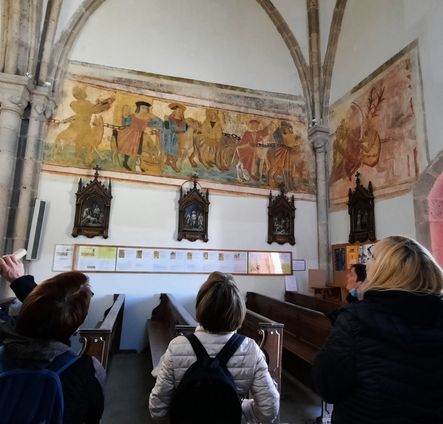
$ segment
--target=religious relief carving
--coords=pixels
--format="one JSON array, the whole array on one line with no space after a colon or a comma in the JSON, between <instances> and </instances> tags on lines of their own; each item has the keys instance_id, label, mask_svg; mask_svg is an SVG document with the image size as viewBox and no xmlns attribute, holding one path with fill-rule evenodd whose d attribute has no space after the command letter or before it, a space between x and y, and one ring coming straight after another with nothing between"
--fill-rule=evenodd
<instances>
[{"instance_id":1,"label":"religious relief carving","mask_svg":"<svg viewBox=\"0 0 443 424\"><path fill-rule=\"evenodd\" d=\"M177 240L181 241L184 238L191 241L200 240L207 242L208 240L208 228L209 194L208 189L204 194L201 190L201 186L197 181L198 177L195 173L192 180L185 182L180 188L179 211L178 234ZM192 186L185 193L182 187L187 184Z\"/></svg>"},{"instance_id":2,"label":"religious relief carving","mask_svg":"<svg viewBox=\"0 0 443 424\"><path fill-rule=\"evenodd\" d=\"M75 219L72 236L84 235L90 238L97 236L101 236L106 239L108 235L110 208L112 196L111 193L111 181L109 181L107 189L104 184L98 181L98 170L100 169L97 164L95 170L94 179L84 186L80 178L78 185L78 190L76 194L76 206Z\"/></svg>"},{"instance_id":3,"label":"religious relief carving","mask_svg":"<svg viewBox=\"0 0 443 424\"><path fill-rule=\"evenodd\" d=\"M280 190L280 194L274 197L273 196L271 191L269 195L268 218L268 238L267 242L270 244L275 241L280 244L288 243L295 245L294 228L295 210L293 194L289 199L284 192L284 183L280 183L279 186Z\"/></svg>"},{"instance_id":4,"label":"religious relief carving","mask_svg":"<svg viewBox=\"0 0 443 424\"><path fill-rule=\"evenodd\" d=\"M375 230L374 207L374 200L372 182L370 181L367 189L360 184L360 174L358 171L355 175L356 179L356 186L353 192L350 188L348 195L349 199L348 206L348 212L350 216L350 226L349 243L364 242L368 240L372 241L376 241Z\"/></svg>"}]
</instances>

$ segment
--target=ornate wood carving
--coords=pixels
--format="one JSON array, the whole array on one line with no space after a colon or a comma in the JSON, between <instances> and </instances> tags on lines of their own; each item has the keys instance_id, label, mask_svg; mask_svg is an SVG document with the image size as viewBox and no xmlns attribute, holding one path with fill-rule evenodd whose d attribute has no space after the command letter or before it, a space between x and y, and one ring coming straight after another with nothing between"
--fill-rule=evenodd
<instances>
[{"instance_id":1,"label":"ornate wood carving","mask_svg":"<svg viewBox=\"0 0 443 424\"><path fill-rule=\"evenodd\" d=\"M364 242L368 240L372 241L376 241L375 229L374 206L374 200L372 183L370 181L367 189L360 184L360 174L358 171L355 175L356 179L356 186L353 192L350 188L348 195L349 199L348 204L348 212L350 216L350 224L349 243Z\"/></svg>"},{"instance_id":2,"label":"ornate wood carving","mask_svg":"<svg viewBox=\"0 0 443 424\"><path fill-rule=\"evenodd\" d=\"M97 164L94 179L84 186L81 178L78 184L78 190L76 194L76 207L75 218L72 236L84 235L90 238L98 236L108 237L108 232L110 209L111 201L112 197L111 192L111 181L109 181L107 189L104 184L98 181L98 170L100 169Z\"/></svg>"},{"instance_id":3,"label":"ornate wood carving","mask_svg":"<svg viewBox=\"0 0 443 424\"><path fill-rule=\"evenodd\" d=\"M179 211L178 234L177 240L181 241L184 238L191 241L199 240L208 241L208 228L209 194L208 190L204 193L202 193L200 184L197 183L198 176L194 175L191 181L184 182L192 185L192 187L186 191L183 190L183 184L180 188Z\"/></svg>"},{"instance_id":4,"label":"ornate wood carving","mask_svg":"<svg viewBox=\"0 0 443 424\"><path fill-rule=\"evenodd\" d=\"M295 213L294 196L288 198L284 193L284 183L280 183L279 186L280 190L280 194L274 197L273 196L271 191L269 195L268 218L268 238L267 242L270 244L275 241L280 244L288 243L295 245L294 228Z\"/></svg>"}]
</instances>

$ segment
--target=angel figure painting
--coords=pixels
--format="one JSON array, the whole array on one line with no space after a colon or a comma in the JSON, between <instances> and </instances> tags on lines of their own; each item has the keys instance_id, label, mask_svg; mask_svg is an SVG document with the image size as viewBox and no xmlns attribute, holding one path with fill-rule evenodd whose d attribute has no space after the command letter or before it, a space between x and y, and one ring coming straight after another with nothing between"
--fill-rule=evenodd
<instances>
[{"instance_id":1,"label":"angel figure painting","mask_svg":"<svg viewBox=\"0 0 443 424\"><path fill-rule=\"evenodd\" d=\"M368 181L372 181L376 197L395 195L409 189L416 180L421 170L427 165L425 140L417 48L414 42L389 61L331 107L330 122L332 141L332 149L330 171L330 199L332 205L345 207L348 191L352 184L353 177L357 171Z\"/></svg>"},{"instance_id":2,"label":"angel figure painting","mask_svg":"<svg viewBox=\"0 0 443 424\"><path fill-rule=\"evenodd\" d=\"M48 136L45 151L44 166L63 172L62 168L89 168L97 163L102 170L119 173L118 178L138 179L142 181L156 181L160 178L187 178L197 172L201 179L218 184L222 191L225 183L234 191L239 187L250 189L260 189L267 190L283 182L290 191L309 196L315 195L315 163L313 153L307 141L307 132L304 114L284 118L257 114L206 106L186 102L139 94L135 90L110 88L102 81L102 86L67 78L64 87L64 96L56 115L49 121Z\"/></svg>"}]
</instances>

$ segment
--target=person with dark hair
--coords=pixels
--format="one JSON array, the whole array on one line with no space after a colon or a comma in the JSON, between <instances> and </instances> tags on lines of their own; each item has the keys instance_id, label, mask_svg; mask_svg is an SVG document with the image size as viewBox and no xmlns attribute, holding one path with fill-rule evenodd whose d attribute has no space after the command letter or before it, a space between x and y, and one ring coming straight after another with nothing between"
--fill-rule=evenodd
<instances>
[{"instance_id":1,"label":"person with dark hair","mask_svg":"<svg viewBox=\"0 0 443 424\"><path fill-rule=\"evenodd\" d=\"M377 242L369 252L369 259L367 263L367 280L360 288L364 298L359 302L351 303L341 310L326 342L316 358L313 367L313 382L316 390L326 402L334 404L332 424L410 424L443 423L443 274L442 270L430 253L416 241L406 237L392 236Z\"/></svg>"},{"instance_id":2,"label":"person with dark hair","mask_svg":"<svg viewBox=\"0 0 443 424\"><path fill-rule=\"evenodd\" d=\"M4 345L1 360L14 365L12 369L20 368L39 369L47 368L57 358L70 350L70 338L86 318L92 296L87 276L79 272L66 272L50 278L36 286L26 297L16 319L15 329L4 322L0 327L0 335L4 340ZM87 355L83 355L60 374L64 399L64 424L79 424L83 423L90 424L99 423L104 407L103 387L106 372L97 360Z\"/></svg>"},{"instance_id":3,"label":"person with dark hair","mask_svg":"<svg viewBox=\"0 0 443 424\"><path fill-rule=\"evenodd\" d=\"M213 272L201 287L196 298L196 317L199 324L194 334L204 347L211 358L215 357L233 335L241 326L245 318L246 308L244 300L232 276L218 272ZM272 423L277 416L279 409L279 394L269 373L264 354L254 340L245 337L242 343L227 363L227 368L233 378L237 391L240 396L250 395L250 399L243 399L242 404L243 416L248 423ZM169 409L174 392L188 368L196 361L196 356L190 343L186 337L180 336L171 341L159 367L156 383L149 397L149 409L153 418L159 419L168 417ZM198 409L198 405L192 406Z\"/></svg>"},{"instance_id":4,"label":"person with dark hair","mask_svg":"<svg viewBox=\"0 0 443 424\"><path fill-rule=\"evenodd\" d=\"M352 264L346 276L346 289L348 290L348 294L345 300L349 303L351 303L359 300L359 288L361 284L366 280L366 264L356 263Z\"/></svg>"}]
</instances>

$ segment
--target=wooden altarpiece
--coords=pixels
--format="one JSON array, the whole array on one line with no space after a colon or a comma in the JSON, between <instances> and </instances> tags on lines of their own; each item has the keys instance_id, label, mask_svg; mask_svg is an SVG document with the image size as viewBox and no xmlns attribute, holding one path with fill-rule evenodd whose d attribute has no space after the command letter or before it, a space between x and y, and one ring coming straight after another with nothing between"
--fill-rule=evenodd
<instances>
[{"instance_id":1,"label":"wooden altarpiece","mask_svg":"<svg viewBox=\"0 0 443 424\"><path fill-rule=\"evenodd\" d=\"M280 190L280 194L274 197L271 190L269 195L268 218L268 243L276 242L279 244L289 243L295 245L294 228L295 213L294 198L293 194L289 199L284 192L284 183L280 183L279 186Z\"/></svg>"},{"instance_id":2,"label":"wooden altarpiece","mask_svg":"<svg viewBox=\"0 0 443 424\"><path fill-rule=\"evenodd\" d=\"M73 238L79 235L83 235L90 238L97 236L101 236L108 239L108 233L110 210L112 196L111 193L111 181L109 181L107 189L98 179L98 165L95 169L94 179L84 185L81 178L78 184L78 190L76 194L76 208L74 225L72 233Z\"/></svg>"},{"instance_id":3,"label":"wooden altarpiece","mask_svg":"<svg viewBox=\"0 0 443 424\"><path fill-rule=\"evenodd\" d=\"M183 183L180 189L179 210L178 233L177 241L181 241L183 238L190 241L201 240L207 243L208 239L208 229L209 195L207 188L205 193L201 192L201 185L197 182L198 176L194 175L192 179ZM184 191L183 185L191 184L191 188Z\"/></svg>"},{"instance_id":4,"label":"wooden altarpiece","mask_svg":"<svg viewBox=\"0 0 443 424\"><path fill-rule=\"evenodd\" d=\"M375 230L374 205L374 199L372 183L370 180L367 189L360 184L360 174L358 171L355 176L356 178L356 186L354 190L349 189L348 195L349 199L348 204L348 212L350 216L350 226L349 241L350 243L370 241L376 241Z\"/></svg>"}]
</instances>

